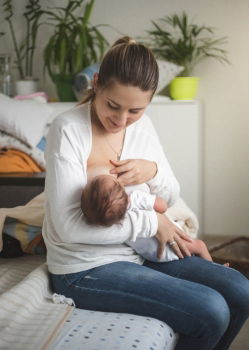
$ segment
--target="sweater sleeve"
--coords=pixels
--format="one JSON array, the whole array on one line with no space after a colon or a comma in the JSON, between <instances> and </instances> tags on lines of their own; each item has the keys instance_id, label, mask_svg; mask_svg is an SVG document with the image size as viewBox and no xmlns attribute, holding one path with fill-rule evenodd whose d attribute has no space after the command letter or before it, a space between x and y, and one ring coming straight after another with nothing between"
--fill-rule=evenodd
<instances>
[{"instance_id":1,"label":"sweater sleeve","mask_svg":"<svg viewBox=\"0 0 249 350\"><path fill-rule=\"evenodd\" d=\"M48 138L48 144L46 152L46 157L47 169L45 190L46 200L46 220L54 233L54 238L57 242L94 244L119 244L123 243L127 240L136 240L137 237L150 237L156 234L158 226L158 222L156 214L152 211L140 210L128 211L124 219L121 224L117 224L107 228L99 226L88 225L80 208L81 192L87 181L86 174L82 163L82 159L79 159L77 147L72 146L72 136L65 130L61 131L58 136L58 131L53 125ZM82 155L87 157L87 151ZM70 124L70 133L73 128ZM82 143L80 148L85 147ZM75 140L78 138L76 134Z\"/></svg>"},{"instance_id":2,"label":"sweater sleeve","mask_svg":"<svg viewBox=\"0 0 249 350\"><path fill-rule=\"evenodd\" d=\"M168 206L172 206L176 201L179 197L180 193L180 187L178 182L166 157L158 136L153 125L152 121L146 116L144 116L144 132L147 132L147 143L149 148L153 153L152 160L156 161L157 167L157 172L154 178L153 178L147 182L150 188L151 193L166 200Z\"/></svg>"},{"instance_id":3,"label":"sweater sleeve","mask_svg":"<svg viewBox=\"0 0 249 350\"><path fill-rule=\"evenodd\" d=\"M129 208L129 210L141 209L142 210L153 210L153 209L155 202L156 196L146 192L138 190L134 190L129 196L130 203Z\"/></svg>"}]
</instances>

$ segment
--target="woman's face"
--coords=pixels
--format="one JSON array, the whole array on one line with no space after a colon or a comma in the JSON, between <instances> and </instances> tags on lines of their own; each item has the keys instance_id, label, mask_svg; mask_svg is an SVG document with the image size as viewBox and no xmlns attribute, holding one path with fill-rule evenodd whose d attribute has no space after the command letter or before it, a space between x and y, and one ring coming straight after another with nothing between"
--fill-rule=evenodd
<instances>
[{"instance_id":1,"label":"woman's face","mask_svg":"<svg viewBox=\"0 0 249 350\"><path fill-rule=\"evenodd\" d=\"M143 91L138 87L123 85L115 81L110 87L103 89L97 89L96 95L93 104L96 116L101 124L108 133L115 133L119 132L131 124L137 121L142 116L152 97L152 91Z\"/></svg>"}]
</instances>

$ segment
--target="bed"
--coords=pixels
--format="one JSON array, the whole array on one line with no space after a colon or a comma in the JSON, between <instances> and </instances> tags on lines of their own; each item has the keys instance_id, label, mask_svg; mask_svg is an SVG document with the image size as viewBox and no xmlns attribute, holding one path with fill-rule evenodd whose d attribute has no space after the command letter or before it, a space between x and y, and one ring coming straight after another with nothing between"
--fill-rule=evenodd
<instances>
[{"instance_id":1,"label":"bed","mask_svg":"<svg viewBox=\"0 0 249 350\"><path fill-rule=\"evenodd\" d=\"M120 314L80 310L74 307L73 301L62 296L53 295L50 289L47 270L45 262L45 249L39 238L43 215L45 171L36 174L18 173L5 173L0 176L0 232L4 233L5 237L11 237L13 241L8 241L7 252L14 240L19 242L19 256L13 257L6 256L0 258L0 309L0 349L9 350L22 349L29 350L47 349L51 350L74 349L95 350L99 349L106 350L118 349L122 350L139 349L169 350L174 349L177 339L177 334L166 324L155 319L127 314ZM171 210L171 217L180 224L185 231L196 237L198 230L198 218L182 198ZM54 117L66 109L71 108L73 104L63 103L52 104L52 110L40 138L45 138L48 127ZM42 152L39 157L42 161ZM36 145L36 139L32 145ZM192 205L197 205L194 201ZM192 198L187 199L191 202ZM16 139L20 142L20 138Z\"/></svg>"}]
</instances>

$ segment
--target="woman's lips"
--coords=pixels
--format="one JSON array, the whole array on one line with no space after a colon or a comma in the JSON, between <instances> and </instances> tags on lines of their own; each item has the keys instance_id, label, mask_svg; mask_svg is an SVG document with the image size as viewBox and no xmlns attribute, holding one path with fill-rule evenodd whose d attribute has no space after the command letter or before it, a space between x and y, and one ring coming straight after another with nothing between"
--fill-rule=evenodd
<instances>
[{"instance_id":1,"label":"woman's lips","mask_svg":"<svg viewBox=\"0 0 249 350\"><path fill-rule=\"evenodd\" d=\"M119 125L114 122L115 121L110 120L110 123L112 127L117 128L123 127L121 126L123 125Z\"/></svg>"}]
</instances>

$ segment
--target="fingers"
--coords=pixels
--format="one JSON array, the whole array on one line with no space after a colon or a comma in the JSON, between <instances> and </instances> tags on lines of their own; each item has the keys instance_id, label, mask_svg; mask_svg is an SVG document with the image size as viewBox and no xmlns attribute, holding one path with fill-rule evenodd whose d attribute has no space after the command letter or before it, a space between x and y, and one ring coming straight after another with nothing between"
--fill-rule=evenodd
<instances>
[{"instance_id":1,"label":"fingers","mask_svg":"<svg viewBox=\"0 0 249 350\"><path fill-rule=\"evenodd\" d=\"M125 159L127 160L118 160L120 161L113 160L109 160L111 164L115 166L116 167L127 163L128 161L129 163L129 159Z\"/></svg>"},{"instance_id":2,"label":"fingers","mask_svg":"<svg viewBox=\"0 0 249 350\"><path fill-rule=\"evenodd\" d=\"M189 236L183 231L176 226L176 233L183 239L189 242L193 242L193 239Z\"/></svg>"},{"instance_id":3,"label":"fingers","mask_svg":"<svg viewBox=\"0 0 249 350\"><path fill-rule=\"evenodd\" d=\"M120 161L113 160L109 160L111 164L115 166L116 167L117 167L130 163L131 161L130 159L127 159L123 160L118 160Z\"/></svg>"},{"instance_id":4,"label":"fingers","mask_svg":"<svg viewBox=\"0 0 249 350\"><path fill-rule=\"evenodd\" d=\"M182 255L185 256L191 256L191 254L188 248L185 244L183 240L179 237L175 237L176 245L179 249Z\"/></svg>"},{"instance_id":5,"label":"fingers","mask_svg":"<svg viewBox=\"0 0 249 350\"><path fill-rule=\"evenodd\" d=\"M117 179L120 184L124 186L126 185L130 185L137 184L136 178L132 175L134 174L126 173L127 172L123 173L122 175L122 173L119 175Z\"/></svg>"},{"instance_id":6,"label":"fingers","mask_svg":"<svg viewBox=\"0 0 249 350\"><path fill-rule=\"evenodd\" d=\"M132 163L126 160L125 161L115 162L116 164L115 163L115 168L111 169L110 172L112 174L118 174L130 171L133 168ZM111 160L110 162L114 164L113 160L112 162Z\"/></svg>"},{"instance_id":7,"label":"fingers","mask_svg":"<svg viewBox=\"0 0 249 350\"><path fill-rule=\"evenodd\" d=\"M171 248L174 252L179 258L183 258L184 257L179 247L177 242L176 241L172 241L174 242L171 242L171 244L169 244ZM175 244L172 244L173 243Z\"/></svg>"}]
</instances>

